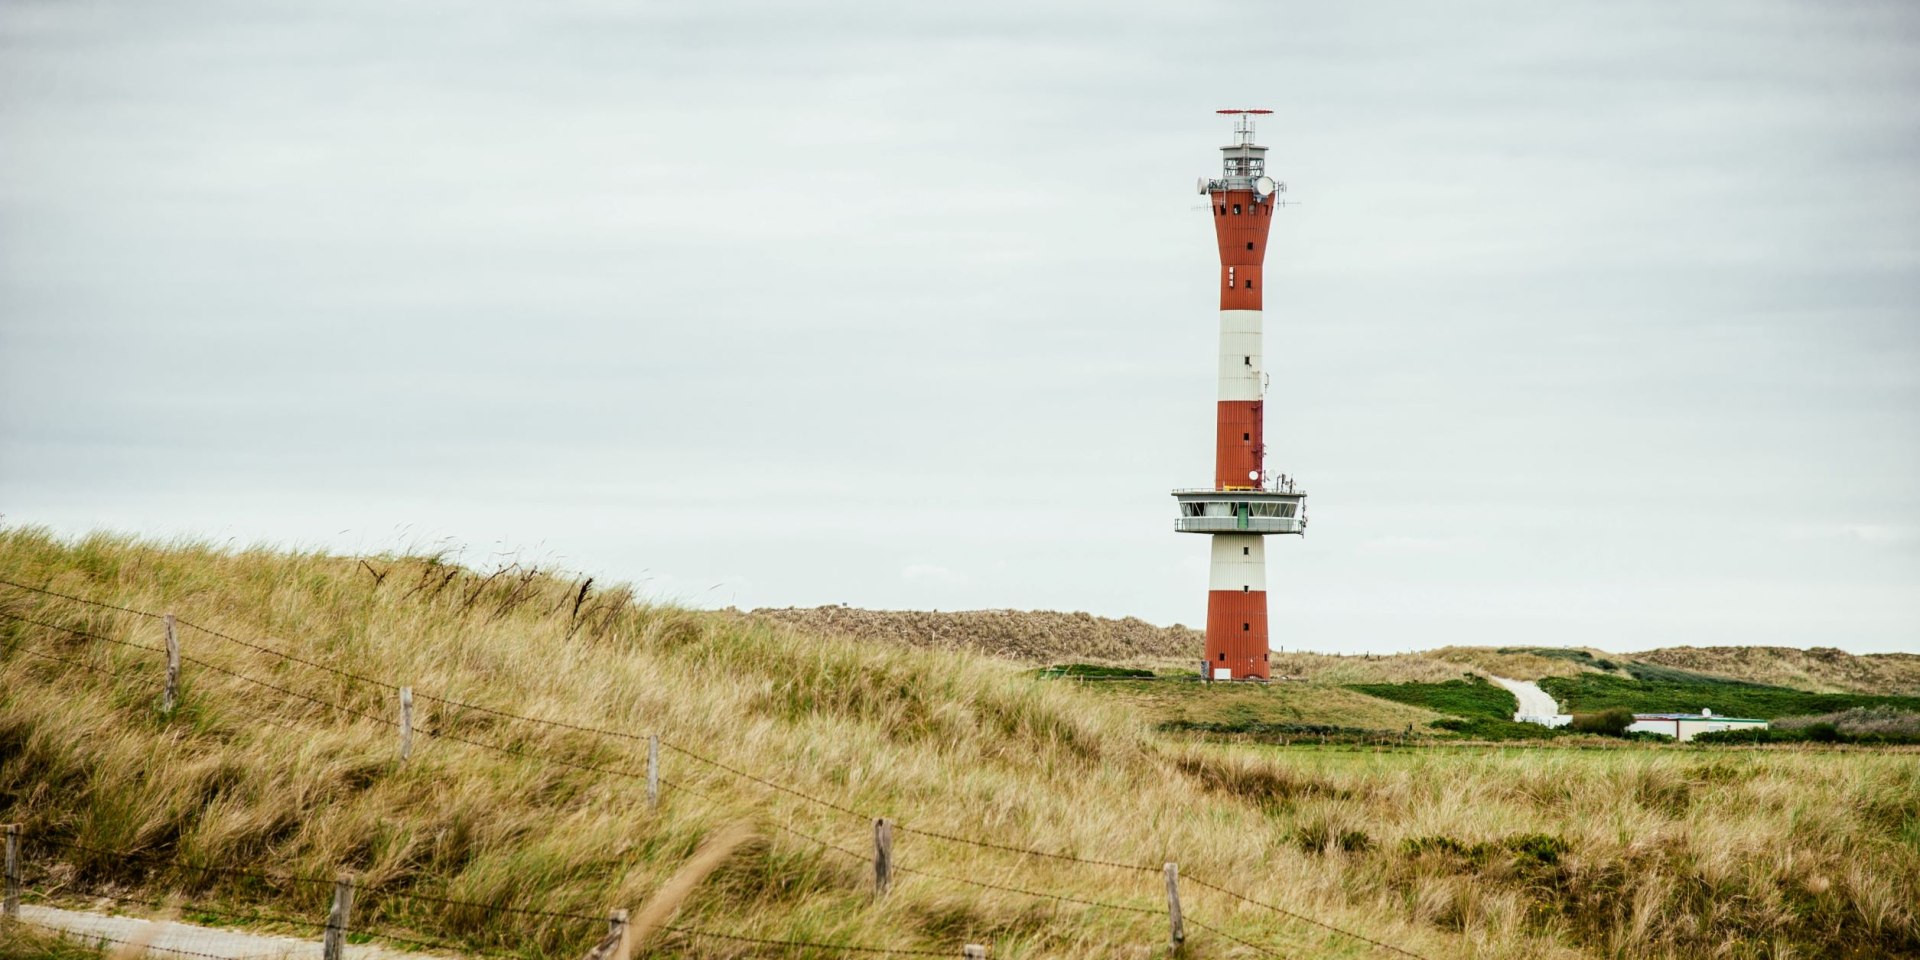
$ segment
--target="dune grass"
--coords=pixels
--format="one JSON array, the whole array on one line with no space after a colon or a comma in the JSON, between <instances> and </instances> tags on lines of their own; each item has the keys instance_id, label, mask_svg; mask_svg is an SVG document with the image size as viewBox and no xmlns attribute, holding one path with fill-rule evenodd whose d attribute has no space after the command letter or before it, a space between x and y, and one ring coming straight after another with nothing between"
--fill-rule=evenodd
<instances>
[{"instance_id":1,"label":"dune grass","mask_svg":"<svg viewBox=\"0 0 1920 960\"><path fill-rule=\"evenodd\" d=\"M973 654L877 645L639 602L628 591L512 566L484 576L428 557L354 558L93 537L70 543L31 529L0 530L0 577L137 608L172 611L196 624L390 684L533 717L646 734L855 810L842 814L667 751L663 803L651 811L638 779L600 771L642 769L645 744L415 699L420 725L518 754L423 735L400 764L392 727L188 663L182 708L165 718L154 708L158 655L0 617L0 818L26 823L34 888L59 899L102 888L184 896L193 910L324 914L324 888L195 870L214 865L319 877L357 873L362 927L528 958L578 956L603 930L591 924L398 897L404 892L597 916L648 901L714 835L744 821L756 834L686 896L669 923L748 936L958 951L962 942L988 943L997 958L1166 956L1161 864L1434 958L1920 956L1912 890L1920 886L1920 777L1912 754L1751 752L1708 757L1692 750L1363 752L1202 743L1159 735L1137 703ZM183 628L186 655L378 718L395 713L393 692ZM1188 916L1285 956L1378 957L1375 949L1191 884L1182 893ZM1004 889L907 872L876 902L865 853L874 815L960 837L1151 867L1139 873L958 844L898 829L896 864ZM156 621L0 587L0 612L129 642L159 644ZM765 956L764 948L669 933L643 956ZM1191 926L1186 957L1252 957L1251 948ZM1007 887L1142 908L1137 914L1042 898ZM1236 709L1226 700L1199 700L1190 715ZM153 855L151 860L91 853L65 844ZM798 831L854 851L851 857L787 831ZM1426 712L1340 691L1390 711Z\"/></svg>"}]
</instances>

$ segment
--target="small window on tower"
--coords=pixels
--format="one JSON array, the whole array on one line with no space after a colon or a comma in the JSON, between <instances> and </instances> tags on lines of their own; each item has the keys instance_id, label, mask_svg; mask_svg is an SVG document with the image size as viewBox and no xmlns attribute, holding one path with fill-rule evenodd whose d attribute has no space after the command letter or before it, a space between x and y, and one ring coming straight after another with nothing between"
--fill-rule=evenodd
<instances>
[{"instance_id":1,"label":"small window on tower","mask_svg":"<svg viewBox=\"0 0 1920 960\"><path fill-rule=\"evenodd\" d=\"M1243 585L1243 593L1250 592L1250 585Z\"/></svg>"},{"instance_id":2,"label":"small window on tower","mask_svg":"<svg viewBox=\"0 0 1920 960\"><path fill-rule=\"evenodd\" d=\"M1224 205L1220 205L1217 209L1218 215L1225 215L1226 209Z\"/></svg>"},{"instance_id":3,"label":"small window on tower","mask_svg":"<svg viewBox=\"0 0 1920 960\"><path fill-rule=\"evenodd\" d=\"M1250 555L1250 548L1246 547L1243 547L1243 556Z\"/></svg>"},{"instance_id":4,"label":"small window on tower","mask_svg":"<svg viewBox=\"0 0 1920 960\"><path fill-rule=\"evenodd\" d=\"M1250 290L1253 286L1252 280L1246 280L1248 281L1244 281L1244 287Z\"/></svg>"},{"instance_id":5,"label":"small window on tower","mask_svg":"<svg viewBox=\"0 0 1920 960\"><path fill-rule=\"evenodd\" d=\"M1246 245L1246 249L1251 250L1255 249L1255 243L1250 241Z\"/></svg>"},{"instance_id":6,"label":"small window on tower","mask_svg":"<svg viewBox=\"0 0 1920 960\"><path fill-rule=\"evenodd\" d=\"M1221 662L1225 660L1225 653L1221 652L1218 658Z\"/></svg>"},{"instance_id":7,"label":"small window on tower","mask_svg":"<svg viewBox=\"0 0 1920 960\"><path fill-rule=\"evenodd\" d=\"M1243 433L1243 441L1250 441L1250 433Z\"/></svg>"},{"instance_id":8,"label":"small window on tower","mask_svg":"<svg viewBox=\"0 0 1920 960\"><path fill-rule=\"evenodd\" d=\"M1243 623L1243 632L1250 631L1250 623Z\"/></svg>"},{"instance_id":9,"label":"small window on tower","mask_svg":"<svg viewBox=\"0 0 1920 960\"><path fill-rule=\"evenodd\" d=\"M1243 365L1247 366L1251 366L1250 355L1243 355Z\"/></svg>"},{"instance_id":10,"label":"small window on tower","mask_svg":"<svg viewBox=\"0 0 1920 960\"><path fill-rule=\"evenodd\" d=\"M1234 204L1232 209L1233 214L1237 215L1241 214L1241 204Z\"/></svg>"}]
</instances>

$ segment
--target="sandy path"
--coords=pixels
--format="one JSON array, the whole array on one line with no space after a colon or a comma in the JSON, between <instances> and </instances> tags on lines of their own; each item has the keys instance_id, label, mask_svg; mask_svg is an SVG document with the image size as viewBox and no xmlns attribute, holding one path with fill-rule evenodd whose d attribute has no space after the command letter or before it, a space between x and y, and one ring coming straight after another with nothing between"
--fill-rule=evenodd
<instances>
[{"instance_id":1,"label":"sandy path","mask_svg":"<svg viewBox=\"0 0 1920 960\"><path fill-rule=\"evenodd\" d=\"M148 947L155 957L195 958L219 958L223 960L316 960L321 957L320 939L304 940L173 922L154 935ZM107 947L146 936L155 923L135 917L102 914L28 904L20 905L20 921L45 929L61 931L73 939L86 942L108 941ZM423 960L431 955L401 952L389 947L349 944L345 950L345 956L354 960Z\"/></svg>"},{"instance_id":2,"label":"sandy path","mask_svg":"<svg viewBox=\"0 0 1920 960\"><path fill-rule=\"evenodd\" d=\"M1517 716L1553 716L1559 713L1557 702L1534 682L1513 680L1490 675L1491 680L1514 694L1518 700Z\"/></svg>"}]
</instances>

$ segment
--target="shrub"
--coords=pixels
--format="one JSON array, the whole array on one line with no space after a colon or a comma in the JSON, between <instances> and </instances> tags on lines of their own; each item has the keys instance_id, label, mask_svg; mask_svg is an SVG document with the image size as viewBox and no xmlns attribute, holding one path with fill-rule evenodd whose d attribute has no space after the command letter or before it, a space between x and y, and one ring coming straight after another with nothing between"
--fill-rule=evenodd
<instances>
[{"instance_id":1,"label":"shrub","mask_svg":"<svg viewBox=\"0 0 1920 960\"><path fill-rule=\"evenodd\" d=\"M1615 707L1595 713L1574 714L1568 727L1576 732L1597 734L1618 737L1625 736L1628 727L1634 722L1634 716L1631 710Z\"/></svg>"}]
</instances>

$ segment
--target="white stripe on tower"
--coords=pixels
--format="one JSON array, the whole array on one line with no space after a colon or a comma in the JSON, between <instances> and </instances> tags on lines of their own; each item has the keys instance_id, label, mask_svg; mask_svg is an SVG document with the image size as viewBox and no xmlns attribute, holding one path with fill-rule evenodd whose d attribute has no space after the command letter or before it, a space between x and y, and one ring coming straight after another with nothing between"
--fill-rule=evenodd
<instances>
[{"instance_id":1,"label":"white stripe on tower","mask_svg":"<svg viewBox=\"0 0 1920 960\"><path fill-rule=\"evenodd\" d=\"M1263 388L1262 327L1262 310L1220 310L1219 370L1218 399L1222 401L1259 401Z\"/></svg>"},{"instance_id":2,"label":"white stripe on tower","mask_svg":"<svg viewBox=\"0 0 1920 960\"><path fill-rule=\"evenodd\" d=\"M1264 592L1264 537L1256 534L1212 534L1209 590L1241 593Z\"/></svg>"}]
</instances>

